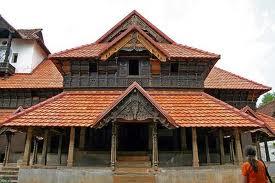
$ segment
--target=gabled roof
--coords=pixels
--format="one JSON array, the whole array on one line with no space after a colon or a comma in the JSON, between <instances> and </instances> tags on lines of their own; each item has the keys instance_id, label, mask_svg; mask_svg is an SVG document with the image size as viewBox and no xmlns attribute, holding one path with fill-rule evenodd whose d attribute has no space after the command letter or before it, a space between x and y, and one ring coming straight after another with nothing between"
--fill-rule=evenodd
<instances>
[{"instance_id":1,"label":"gabled roof","mask_svg":"<svg viewBox=\"0 0 275 183\"><path fill-rule=\"evenodd\" d=\"M138 17L144 22L151 28L155 31L170 43L175 43L175 42L160 30L154 25L145 18L135 10L134 10L130 13L124 18L113 27L101 37L95 42L98 43L102 43L105 38L107 37L118 28L124 23L128 20L133 16L137 16Z\"/></svg>"},{"instance_id":2,"label":"gabled roof","mask_svg":"<svg viewBox=\"0 0 275 183\"><path fill-rule=\"evenodd\" d=\"M258 90L263 90L263 92L265 92L271 90L271 87L266 86L253 81L240 76L224 70L217 67L213 67L206 79L204 83L204 87L208 89L239 89Z\"/></svg>"},{"instance_id":3,"label":"gabled roof","mask_svg":"<svg viewBox=\"0 0 275 183\"><path fill-rule=\"evenodd\" d=\"M255 118L255 119L260 121L263 122L265 127L269 130L268 134L272 133L272 135L275 135L275 118L269 116L259 112L256 112L248 106L247 106L240 110L246 113Z\"/></svg>"},{"instance_id":4,"label":"gabled roof","mask_svg":"<svg viewBox=\"0 0 275 183\"><path fill-rule=\"evenodd\" d=\"M261 106L257 108L257 112L260 112L270 116L273 116L275 113L275 100L273 101L272 101L264 105L261 105Z\"/></svg>"},{"instance_id":5,"label":"gabled roof","mask_svg":"<svg viewBox=\"0 0 275 183\"><path fill-rule=\"evenodd\" d=\"M10 77L0 79L0 89L31 89L54 88L58 88L62 89L63 87L63 78L61 74L57 69L55 65L53 64L51 60L44 60L34 69L32 73L25 74L19 73L9 76Z\"/></svg>"},{"instance_id":6,"label":"gabled roof","mask_svg":"<svg viewBox=\"0 0 275 183\"><path fill-rule=\"evenodd\" d=\"M97 90L95 91L66 91L39 104L33 106L9 118L4 122L3 126L86 126L94 126L97 120L97 117L107 110L109 106L119 99L119 97L126 91L111 91L105 90L103 91ZM152 98L175 122L177 126L186 127L251 127L255 128L263 126L259 121L247 114L221 101L202 92L196 92L157 90L146 91Z\"/></svg>"},{"instance_id":7,"label":"gabled roof","mask_svg":"<svg viewBox=\"0 0 275 183\"><path fill-rule=\"evenodd\" d=\"M128 95L136 89L137 90L154 106L157 110L159 112L165 117L169 124L169 126L176 127L177 127L177 125L172 117L165 111L162 108L144 89L136 82L135 82L127 88L121 95L96 118L93 126L95 126L109 113Z\"/></svg>"},{"instance_id":8,"label":"gabled roof","mask_svg":"<svg viewBox=\"0 0 275 183\"><path fill-rule=\"evenodd\" d=\"M48 58L57 59L80 58L101 58L102 54L103 53L119 41L127 36L129 32L135 30L139 32L143 37L145 37L149 44L151 44L167 57L168 59L187 60L185 59L201 58L209 60L216 62L220 57L219 55L201 50L176 43L159 30L138 13L135 11L133 11L114 27L104 35L100 39L94 43L85 45L75 48L69 49L59 52L53 54ZM114 36L112 40L108 41L102 41L112 33L120 26L130 19L132 16L136 16L143 20L152 29L165 38L169 42L162 42L156 41L147 34L148 32L141 27L137 24L130 24L122 28L126 29L118 33ZM147 49L152 53L154 50ZM118 51L119 49L114 50Z\"/></svg>"}]
</instances>

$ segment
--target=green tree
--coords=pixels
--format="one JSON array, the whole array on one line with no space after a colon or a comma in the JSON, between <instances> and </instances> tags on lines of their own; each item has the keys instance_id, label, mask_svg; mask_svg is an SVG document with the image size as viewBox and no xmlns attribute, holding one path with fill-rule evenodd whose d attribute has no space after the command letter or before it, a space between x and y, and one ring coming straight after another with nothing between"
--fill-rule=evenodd
<instances>
[{"instance_id":1,"label":"green tree","mask_svg":"<svg viewBox=\"0 0 275 183\"><path fill-rule=\"evenodd\" d=\"M260 104L260 106L266 105L268 103L275 100L275 92L270 92L268 93L267 93L264 95Z\"/></svg>"}]
</instances>

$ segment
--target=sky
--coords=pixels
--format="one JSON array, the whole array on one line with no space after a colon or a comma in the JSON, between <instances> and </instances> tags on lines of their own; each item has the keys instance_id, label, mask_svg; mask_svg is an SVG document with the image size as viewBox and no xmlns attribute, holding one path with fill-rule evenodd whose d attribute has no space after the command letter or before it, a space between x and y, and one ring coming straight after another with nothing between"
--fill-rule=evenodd
<instances>
[{"instance_id":1,"label":"sky","mask_svg":"<svg viewBox=\"0 0 275 183\"><path fill-rule=\"evenodd\" d=\"M47 46L52 53L85 44L94 42L102 35L134 9L136 10L161 30L178 43L184 44L222 55L216 66L250 79L272 87L275 89L275 0L269 0L168 0L112 0L71 0L49 0L45 1L29 0L10 0L8 1L1 1L0 14L16 28L43 28L44 39Z\"/></svg>"}]
</instances>

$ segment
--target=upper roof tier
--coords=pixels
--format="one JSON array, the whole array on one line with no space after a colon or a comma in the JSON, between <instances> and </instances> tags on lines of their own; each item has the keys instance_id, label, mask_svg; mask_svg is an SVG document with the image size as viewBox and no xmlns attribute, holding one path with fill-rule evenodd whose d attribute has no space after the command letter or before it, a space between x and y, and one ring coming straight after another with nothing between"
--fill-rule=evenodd
<instances>
[{"instance_id":1,"label":"upper roof tier","mask_svg":"<svg viewBox=\"0 0 275 183\"><path fill-rule=\"evenodd\" d=\"M136 11L134 10L106 33L94 43L81 46L63 51L50 55L50 58L58 59L79 58L95 58L103 60L107 59L126 45L130 43L137 42L144 47L161 61L172 60L181 60L197 58L210 60L216 62L220 57L220 55L208 52L187 46L178 44L166 35Z\"/></svg>"}]
</instances>

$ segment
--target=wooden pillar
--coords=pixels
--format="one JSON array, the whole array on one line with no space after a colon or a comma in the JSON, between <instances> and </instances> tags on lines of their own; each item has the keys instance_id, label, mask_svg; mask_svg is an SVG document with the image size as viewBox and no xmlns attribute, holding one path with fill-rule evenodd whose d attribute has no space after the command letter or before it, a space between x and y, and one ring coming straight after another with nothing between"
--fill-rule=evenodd
<instances>
[{"instance_id":1,"label":"wooden pillar","mask_svg":"<svg viewBox=\"0 0 275 183\"><path fill-rule=\"evenodd\" d=\"M117 142L117 126L115 122L113 122L112 125L112 132L111 147L111 166L112 170L115 170L116 162L116 158Z\"/></svg>"},{"instance_id":2,"label":"wooden pillar","mask_svg":"<svg viewBox=\"0 0 275 183\"><path fill-rule=\"evenodd\" d=\"M47 153L48 149L47 151L48 145L49 129L45 129L44 134L43 141L43 145L41 158L40 163L42 165L46 165L47 163Z\"/></svg>"},{"instance_id":3,"label":"wooden pillar","mask_svg":"<svg viewBox=\"0 0 275 183\"><path fill-rule=\"evenodd\" d=\"M151 153L152 149L152 125L149 124L148 127L148 149Z\"/></svg>"},{"instance_id":4,"label":"wooden pillar","mask_svg":"<svg viewBox=\"0 0 275 183\"><path fill-rule=\"evenodd\" d=\"M267 142L268 141L264 140L264 144L266 157L266 161L269 162L270 162L270 156Z\"/></svg>"},{"instance_id":5,"label":"wooden pillar","mask_svg":"<svg viewBox=\"0 0 275 183\"><path fill-rule=\"evenodd\" d=\"M58 151L58 164L61 165L62 159L62 135L59 135Z\"/></svg>"},{"instance_id":6,"label":"wooden pillar","mask_svg":"<svg viewBox=\"0 0 275 183\"><path fill-rule=\"evenodd\" d=\"M79 143L79 147L82 151L85 147L85 142L86 132L86 128L84 127L83 126L80 130L80 136Z\"/></svg>"},{"instance_id":7,"label":"wooden pillar","mask_svg":"<svg viewBox=\"0 0 275 183\"><path fill-rule=\"evenodd\" d=\"M209 149L209 142L208 135L206 135L205 138L205 143L206 157L207 164L210 164L211 162L210 154Z\"/></svg>"},{"instance_id":8,"label":"wooden pillar","mask_svg":"<svg viewBox=\"0 0 275 183\"><path fill-rule=\"evenodd\" d=\"M236 159L236 160L238 164L242 164L243 162L243 156L241 146L240 136L239 129L237 128L234 129L235 143Z\"/></svg>"},{"instance_id":9,"label":"wooden pillar","mask_svg":"<svg viewBox=\"0 0 275 183\"><path fill-rule=\"evenodd\" d=\"M181 132L180 130L181 136L181 150L183 151L187 150L187 146L186 135L186 129L187 128L184 127L180 128Z\"/></svg>"},{"instance_id":10,"label":"wooden pillar","mask_svg":"<svg viewBox=\"0 0 275 183\"><path fill-rule=\"evenodd\" d=\"M261 151L260 147L260 143L257 138L256 144L257 156L258 161L259 160L262 160Z\"/></svg>"},{"instance_id":11,"label":"wooden pillar","mask_svg":"<svg viewBox=\"0 0 275 183\"><path fill-rule=\"evenodd\" d=\"M230 141L230 158L232 163L235 164L236 162L234 150L234 144L233 146L234 142L233 138L231 138Z\"/></svg>"},{"instance_id":12,"label":"wooden pillar","mask_svg":"<svg viewBox=\"0 0 275 183\"><path fill-rule=\"evenodd\" d=\"M196 128L194 127L192 127L192 142L193 158L193 167L199 167L199 159L198 152L197 139L197 135Z\"/></svg>"},{"instance_id":13,"label":"wooden pillar","mask_svg":"<svg viewBox=\"0 0 275 183\"><path fill-rule=\"evenodd\" d=\"M9 131L7 131L6 134L7 142L5 152L3 164L3 166L6 166L9 160L10 155L10 151L11 143L12 133Z\"/></svg>"},{"instance_id":14,"label":"wooden pillar","mask_svg":"<svg viewBox=\"0 0 275 183\"><path fill-rule=\"evenodd\" d=\"M153 145L152 150L152 162L153 160L152 164L155 170L159 169L158 168L158 162L159 164L158 157L158 147L157 132L157 123L155 120L154 123L152 127L152 147Z\"/></svg>"},{"instance_id":15,"label":"wooden pillar","mask_svg":"<svg viewBox=\"0 0 275 183\"><path fill-rule=\"evenodd\" d=\"M220 128L219 131L219 143L220 149L219 147L220 151L220 164L224 164L225 163L225 159L224 144L224 140L223 136L224 138L222 128Z\"/></svg>"},{"instance_id":16,"label":"wooden pillar","mask_svg":"<svg viewBox=\"0 0 275 183\"><path fill-rule=\"evenodd\" d=\"M38 143L38 139L35 137L34 136L33 142L34 146L33 144L33 152L32 165L35 165L37 162L37 153Z\"/></svg>"},{"instance_id":17,"label":"wooden pillar","mask_svg":"<svg viewBox=\"0 0 275 183\"><path fill-rule=\"evenodd\" d=\"M70 139L68 153L67 165L68 167L72 167L73 166L74 154L75 137L75 128L73 127L71 127L70 132Z\"/></svg>"},{"instance_id":18,"label":"wooden pillar","mask_svg":"<svg viewBox=\"0 0 275 183\"><path fill-rule=\"evenodd\" d=\"M33 128L32 127L28 127L26 139L24 152L23 156L22 165L27 166L29 165L30 159L31 143L33 131Z\"/></svg>"},{"instance_id":19,"label":"wooden pillar","mask_svg":"<svg viewBox=\"0 0 275 183\"><path fill-rule=\"evenodd\" d=\"M48 135L47 140L47 153L50 153L51 151L51 147L52 137L49 133Z\"/></svg>"}]
</instances>

